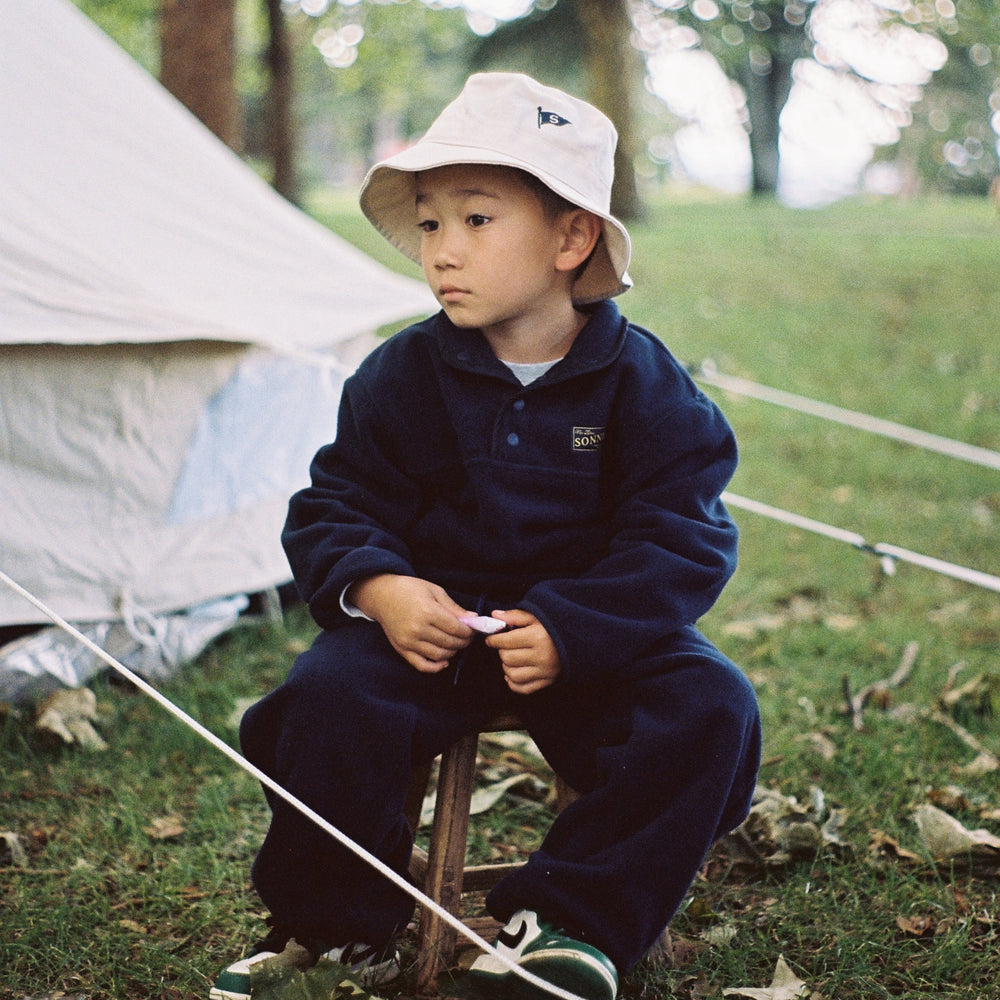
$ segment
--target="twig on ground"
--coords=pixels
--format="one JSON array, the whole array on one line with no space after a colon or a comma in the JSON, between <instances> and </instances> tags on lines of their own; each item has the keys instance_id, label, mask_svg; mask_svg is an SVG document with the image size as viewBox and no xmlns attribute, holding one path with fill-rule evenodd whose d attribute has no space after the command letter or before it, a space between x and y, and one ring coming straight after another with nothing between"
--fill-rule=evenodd
<instances>
[{"instance_id":1,"label":"twig on ground","mask_svg":"<svg viewBox=\"0 0 1000 1000\"><path fill-rule=\"evenodd\" d=\"M971 733L944 712L938 709L927 708L920 711L921 716L944 726L950 730L964 745L977 754L977 767L991 771L1000 769L1000 758L985 746Z\"/></svg>"},{"instance_id":2,"label":"twig on ground","mask_svg":"<svg viewBox=\"0 0 1000 1000\"><path fill-rule=\"evenodd\" d=\"M908 680L914 668L919 650L919 643L912 641L906 645L899 665L889 678L875 682L864 687L856 695L852 695L849 676L845 673L842 682L846 703L846 714L850 716L853 728L857 731L863 730L863 711L866 704L876 695L883 696L890 690L903 686Z\"/></svg>"},{"instance_id":3,"label":"twig on ground","mask_svg":"<svg viewBox=\"0 0 1000 1000\"><path fill-rule=\"evenodd\" d=\"M942 697L946 695L954 686L959 673L965 669L966 665L965 661L959 661L952 666L949 670L945 686L942 692Z\"/></svg>"}]
</instances>

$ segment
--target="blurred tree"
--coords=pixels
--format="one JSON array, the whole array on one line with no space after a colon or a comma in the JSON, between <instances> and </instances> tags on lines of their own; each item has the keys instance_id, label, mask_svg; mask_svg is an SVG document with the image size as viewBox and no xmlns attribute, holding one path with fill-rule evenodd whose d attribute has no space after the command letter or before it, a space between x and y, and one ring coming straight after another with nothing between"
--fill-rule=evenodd
<instances>
[{"instance_id":1,"label":"blurred tree","mask_svg":"<svg viewBox=\"0 0 1000 1000\"><path fill-rule=\"evenodd\" d=\"M268 83L266 103L266 151L272 170L272 184L276 190L291 201L296 201L297 183L295 167L295 131L293 119L293 86L292 63L288 32L281 0L264 0L267 14L268 36L265 57L268 73Z\"/></svg>"},{"instance_id":2,"label":"blurred tree","mask_svg":"<svg viewBox=\"0 0 1000 1000\"><path fill-rule=\"evenodd\" d=\"M226 35L232 34L232 57L229 69L217 64L212 71L226 95L226 116L236 116L224 126L243 155L266 164L274 187L293 201L296 193L293 60L287 22L281 12L282 0L231 0L232 16L227 10L223 22ZM89 17L153 75L159 76L162 44L161 0L74 0ZM180 36L199 35L201 18L210 11L202 0L162 0L169 36L165 43L171 48ZM171 51L167 60L175 65L166 72L186 76L191 68L187 60L194 59L193 71L200 77L203 70L194 52ZM169 88L199 116L201 94L190 95L188 91L199 86L196 78L187 84L175 83ZM220 63L218 51L211 51L211 60Z\"/></svg>"},{"instance_id":3,"label":"blurred tree","mask_svg":"<svg viewBox=\"0 0 1000 1000\"><path fill-rule=\"evenodd\" d=\"M791 91L794 61L811 53L811 40L806 26L815 0L652 0L653 6L662 8L666 19L695 32L703 48L716 58L725 73L741 87L746 97L752 167L752 192L756 195L772 195L778 190L780 117Z\"/></svg>"},{"instance_id":4,"label":"blurred tree","mask_svg":"<svg viewBox=\"0 0 1000 1000\"><path fill-rule=\"evenodd\" d=\"M714 56L726 74L741 87L746 97L752 165L752 189L755 194L771 195L778 189L780 118L792 88L794 63L799 59L814 58L829 70L853 78L876 104L888 99L905 125L910 109L901 110L897 97L879 76L878 64L866 64L860 50L833 52L814 27L814 20L828 17L837 6L836 17L853 22L856 31L893 38L903 34L914 40L922 33L944 43L950 56L942 69L928 59L923 113L938 132L937 142L925 128L923 134L927 147L913 165L923 173L957 176L952 160L963 160L965 156L940 135L942 113L961 135L953 139L975 154L988 173L996 160L978 155L979 147L996 142L989 125L991 95L997 90L995 65L1000 54L1000 4L993 0L676 0L638 0L646 12L659 20L667 32L672 27L687 31L687 44L697 44ZM905 138L904 149L912 145L912 137Z\"/></svg>"},{"instance_id":5,"label":"blurred tree","mask_svg":"<svg viewBox=\"0 0 1000 1000\"><path fill-rule=\"evenodd\" d=\"M423 130L443 103L458 91L468 67L522 69L547 82L585 94L614 118L622 138L620 155L628 161L640 145L634 116L641 90L639 57L628 43L632 16L639 9L668 35L687 33L683 45L698 45L710 53L746 93L754 169L753 189L769 195L777 181L780 115L791 86L794 60L817 57L817 41L811 22L814 12L839 4L876 15L878 30L907 29L935 37L947 47L948 59L923 88L923 100L896 112L903 134L897 147L884 147L876 156L901 162L914 179L951 191L981 191L997 171L997 132L1000 128L1000 2L993 0L540 0L529 14L475 40L460 9L421 2L307 2L308 16L294 0L231 0L237 3L238 33L245 51L235 66L236 86L246 121L244 151L275 164L274 182L288 194L295 191L288 179L293 150L292 97L285 74L291 61L296 121L302 122L303 172L311 180L350 180L390 145ZM161 0L74 0L101 27L154 74L159 68L157 16ZM852 78L877 101L885 90L861 68L820 50L826 69ZM616 212L628 218L630 194L615 191ZM265 7L283 38L269 43ZM280 7L284 17L275 23L273 11ZM633 177L621 165L617 177ZM270 140L264 121L273 122Z\"/></svg>"},{"instance_id":6,"label":"blurred tree","mask_svg":"<svg viewBox=\"0 0 1000 1000\"><path fill-rule=\"evenodd\" d=\"M443 105L458 92L469 67L482 68L489 64L518 62L518 51L526 47L531 73L554 84L579 88L614 119L619 132L613 210L624 218L636 218L640 210L633 163L637 150L634 103L641 86L641 59L629 43L631 28L628 0L570 0L558 5L559 16L549 21L539 17L501 27L477 43L462 11L432 3L339 3L267 0L276 4L289 20L297 42L311 36L312 46L303 46L296 69L297 78L307 80L299 112L317 128L314 134L337 146L331 158L347 163L350 152L361 151L363 170L389 148L424 130ZM306 57L309 47L318 51L322 61ZM531 53L545 53L535 60Z\"/></svg>"},{"instance_id":7,"label":"blurred tree","mask_svg":"<svg viewBox=\"0 0 1000 1000\"><path fill-rule=\"evenodd\" d=\"M750 116L754 191L773 193L777 186L779 117L791 87L793 60L809 51L805 28L809 0L786 0L794 9L786 13L785 0L644 0L647 10L669 30L670 24L695 30L702 46L715 57L728 75L744 87ZM540 5L524 18L502 26L480 45L477 58L485 64L499 64L515 59L546 67L550 76L583 62L590 96L618 125L626 155L635 155L635 99L640 83L639 55L631 44L632 21L628 0L559 0L554 6Z\"/></svg>"},{"instance_id":8,"label":"blurred tree","mask_svg":"<svg viewBox=\"0 0 1000 1000\"><path fill-rule=\"evenodd\" d=\"M235 85L236 45L235 24L235 0L162 0L160 19L160 78L162 83L210 129L231 148L239 150L241 145L241 120Z\"/></svg>"},{"instance_id":9,"label":"blurred tree","mask_svg":"<svg viewBox=\"0 0 1000 1000\"><path fill-rule=\"evenodd\" d=\"M458 93L466 71L469 41L473 38L462 9L435 8L423 2L330 4L315 3L299 5L287 2L284 6L292 41L297 89L296 119L301 123L303 140L300 161L303 183L356 184L370 165L426 129L442 107Z\"/></svg>"},{"instance_id":10,"label":"blurred tree","mask_svg":"<svg viewBox=\"0 0 1000 1000\"><path fill-rule=\"evenodd\" d=\"M472 48L471 63L474 67L528 72L544 83L580 92L614 121L619 137L615 158L615 179L612 194L612 212L622 219L633 219L642 215L635 177L635 159L639 150L636 102L641 89L642 69L640 56L630 43L632 24L628 0L561 0L553 6L540 4L527 16L500 25Z\"/></svg>"},{"instance_id":11,"label":"blurred tree","mask_svg":"<svg viewBox=\"0 0 1000 1000\"><path fill-rule=\"evenodd\" d=\"M924 88L924 98L913 108L914 122L904 132L898 146L881 154L884 160L895 154L910 176L939 190L984 195L1000 169L997 146L1000 129L1000 5L994 0L942 0L911 11L911 18L919 13L923 30L933 31L946 45L949 59Z\"/></svg>"}]
</instances>

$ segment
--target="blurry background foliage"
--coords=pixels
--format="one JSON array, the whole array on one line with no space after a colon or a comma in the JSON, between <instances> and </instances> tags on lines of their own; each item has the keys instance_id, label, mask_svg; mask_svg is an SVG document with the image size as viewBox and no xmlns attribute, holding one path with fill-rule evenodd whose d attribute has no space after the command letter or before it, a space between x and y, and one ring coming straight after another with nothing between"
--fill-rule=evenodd
<instances>
[{"instance_id":1,"label":"blurry background foliage","mask_svg":"<svg viewBox=\"0 0 1000 1000\"><path fill-rule=\"evenodd\" d=\"M790 137L779 143L779 120L793 85L807 89L821 78L842 107L878 109L883 124L868 137L876 162L893 165L898 190L985 194L997 170L997 138L1000 127L1000 5L994 0L537 0L354 0L350 3L321 0L163 0L177 18L198 19L211 7L231 7L236 49L234 80L240 117L238 150L270 177L276 157L266 124L274 99L267 55L272 36L267 7L280 12L283 48L290 63L288 154L294 148L294 179L283 192L293 197L322 185L355 185L374 160L421 133L473 69L518 69L587 96L616 119L626 157L634 163L640 186L686 179L683 160L672 139L696 112L690 103L664 94L651 73L654 62L678 51L710 56L732 84L717 113L750 135L746 189L769 196L777 190L780 155ZM160 64L160 0L74 0L77 4L155 76ZM632 218L640 209L627 192L616 192L618 212ZM894 56L902 47L911 53L910 70L902 73ZM871 38L884 58L871 60Z\"/></svg>"}]
</instances>

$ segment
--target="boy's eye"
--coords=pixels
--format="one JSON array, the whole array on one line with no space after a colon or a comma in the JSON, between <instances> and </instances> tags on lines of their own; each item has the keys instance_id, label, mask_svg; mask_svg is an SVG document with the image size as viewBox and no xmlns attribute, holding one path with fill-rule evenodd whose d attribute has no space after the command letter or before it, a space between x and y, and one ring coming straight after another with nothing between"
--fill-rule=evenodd
<instances>
[{"instance_id":1,"label":"boy's eye","mask_svg":"<svg viewBox=\"0 0 1000 1000\"><path fill-rule=\"evenodd\" d=\"M471 227L476 228L480 227L486 224L490 221L489 217L478 213L473 213L468 218L468 223Z\"/></svg>"},{"instance_id":2,"label":"boy's eye","mask_svg":"<svg viewBox=\"0 0 1000 1000\"><path fill-rule=\"evenodd\" d=\"M425 233L433 233L438 227L438 223L433 220L424 220L418 223L418 228L422 230Z\"/></svg>"}]
</instances>

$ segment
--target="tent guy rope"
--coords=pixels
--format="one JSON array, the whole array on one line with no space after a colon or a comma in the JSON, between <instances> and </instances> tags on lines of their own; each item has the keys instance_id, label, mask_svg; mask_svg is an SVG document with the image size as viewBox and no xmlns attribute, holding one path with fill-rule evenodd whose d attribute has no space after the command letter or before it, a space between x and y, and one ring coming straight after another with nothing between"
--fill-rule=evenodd
<instances>
[{"instance_id":1,"label":"tent guy rope","mask_svg":"<svg viewBox=\"0 0 1000 1000\"><path fill-rule=\"evenodd\" d=\"M705 359L700 366L688 365L689 372L698 380L715 387L839 423L941 454L1000 471L1000 452L972 445L770 387L742 378L720 373L712 359ZM721 498L729 505L848 544L877 556L886 575L893 575L897 561L909 563L996 592L1000 592L1000 577L886 543L870 544L861 535L760 502L726 492Z\"/></svg>"},{"instance_id":2,"label":"tent guy rope","mask_svg":"<svg viewBox=\"0 0 1000 1000\"><path fill-rule=\"evenodd\" d=\"M886 543L869 544L860 534L832 526L767 504L724 491L722 498L727 505L741 509L848 544L879 557L884 572L888 575L893 575L896 561L907 562L962 581L1000 593L1000 577L918 553Z\"/></svg>"},{"instance_id":3,"label":"tent guy rope","mask_svg":"<svg viewBox=\"0 0 1000 1000\"><path fill-rule=\"evenodd\" d=\"M1000 452L954 440L866 414L850 410L770 387L742 378L720 373L713 361L707 359L700 365L689 369L697 380L735 394L746 396L866 431L985 467L1000 470Z\"/></svg>"},{"instance_id":4,"label":"tent guy rope","mask_svg":"<svg viewBox=\"0 0 1000 1000\"><path fill-rule=\"evenodd\" d=\"M430 910L478 947L493 956L518 977L560 1000L584 1000L577 995L543 980L514 963L461 921L289 792L147 682L122 664L0 569L0 582L22 597L54 623L84 645L104 662L249 774L284 800L345 847L422 905Z\"/></svg>"}]
</instances>

